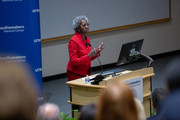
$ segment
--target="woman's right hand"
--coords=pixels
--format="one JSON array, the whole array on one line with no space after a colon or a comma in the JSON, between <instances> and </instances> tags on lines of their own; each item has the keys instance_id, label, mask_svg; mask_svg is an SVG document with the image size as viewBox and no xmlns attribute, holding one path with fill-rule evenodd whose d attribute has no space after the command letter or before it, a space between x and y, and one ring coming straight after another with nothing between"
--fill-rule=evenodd
<instances>
[{"instance_id":1,"label":"woman's right hand","mask_svg":"<svg viewBox=\"0 0 180 120\"><path fill-rule=\"evenodd\" d=\"M93 57L97 55L97 53L95 51L97 50L93 49L89 52L88 56L91 57Z\"/></svg>"}]
</instances>

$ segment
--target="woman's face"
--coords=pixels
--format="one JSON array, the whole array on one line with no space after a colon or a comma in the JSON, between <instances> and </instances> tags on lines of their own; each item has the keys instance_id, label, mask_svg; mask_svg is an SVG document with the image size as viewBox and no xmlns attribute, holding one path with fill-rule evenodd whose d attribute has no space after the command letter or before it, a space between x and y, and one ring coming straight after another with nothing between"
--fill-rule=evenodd
<instances>
[{"instance_id":1,"label":"woman's face","mask_svg":"<svg viewBox=\"0 0 180 120\"><path fill-rule=\"evenodd\" d=\"M78 30L80 34L85 35L89 32L89 24L86 20L82 20L81 22Z\"/></svg>"}]
</instances>

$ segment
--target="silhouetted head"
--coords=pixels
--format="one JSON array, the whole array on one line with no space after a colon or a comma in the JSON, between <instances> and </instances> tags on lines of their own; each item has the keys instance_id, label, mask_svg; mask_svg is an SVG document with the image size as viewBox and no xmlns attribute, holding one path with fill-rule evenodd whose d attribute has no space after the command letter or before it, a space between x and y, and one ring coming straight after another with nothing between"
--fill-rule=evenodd
<instances>
[{"instance_id":1,"label":"silhouetted head","mask_svg":"<svg viewBox=\"0 0 180 120\"><path fill-rule=\"evenodd\" d=\"M168 65L166 69L165 74L167 82L167 85L170 91L177 90L175 89L180 89L180 58L175 58L177 59L172 60Z\"/></svg>"},{"instance_id":2,"label":"silhouetted head","mask_svg":"<svg viewBox=\"0 0 180 120\"><path fill-rule=\"evenodd\" d=\"M37 89L34 83L32 82L34 81L33 78L27 68L27 66L23 65L20 63L16 63L8 61L0 61L0 120L35 120L36 116L37 109L37 105L36 98L37 98L36 91Z\"/></svg>"},{"instance_id":3,"label":"silhouetted head","mask_svg":"<svg viewBox=\"0 0 180 120\"><path fill-rule=\"evenodd\" d=\"M122 82L117 82L119 83L114 84L111 86L104 89L100 92L100 96L97 109L97 120L136 120L138 119L137 108L134 99L132 91L129 86Z\"/></svg>"},{"instance_id":4,"label":"silhouetted head","mask_svg":"<svg viewBox=\"0 0 180 120\"><path fill-rule=\"evenodd\" d=\"M159 109L160 104L161 104L166 97L168 93L168 90L163 88L155 88L157 89L153 89L155 90L153 91L151 96L152 98L153 106L155 111L157 112Z\"/></svg>"},{"instance_id":5,"label":"silhouetted head","mask_svg":"<svg viewBox=\"0 0 180 120\"><path fill-rule=\"evenodd\" d=\"M40 106L39 107L38 109L37 120L60 120L60 112L59 108L56 104L50 103L46 103Z\"/></svg>"},{"instance_id":6,"label":"silhouetted head","mask_svg":"<svg viewBox=\"0 0 180 120\"><path fill-rule=\"evenodd\" d=\"M96 104L90 104L86 105L82 107L80 113L81 111L80 115L79 120L95 120L96 108Z\"/></svg>"}]
</instances>

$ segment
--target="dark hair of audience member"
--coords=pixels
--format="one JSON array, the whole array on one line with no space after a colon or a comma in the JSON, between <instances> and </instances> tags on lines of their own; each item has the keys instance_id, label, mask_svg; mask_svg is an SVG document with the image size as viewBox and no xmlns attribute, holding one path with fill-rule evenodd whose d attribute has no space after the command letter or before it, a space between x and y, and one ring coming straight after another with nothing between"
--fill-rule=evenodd
<instances>
[{"instance_id":1,"label":"dark hair of audience member","mask_svg":"<svg viewBox=\"0 0 180 120\"><path fill-rule=\"evenodd\" d=\"M89 104L82 107L80 111L81 112L79 118L79 120L95 120L96 106L96 104L92 104L94 103L90 104Z\"/></svg>"},{"instance_id":2,"label":"dark hair of audience member","mask_svg":"<svg viewBox=\"0 0 180 120\"><path fill-rule=\"evenodd\" d=\"M37 107L36 103L36 99L37 97L35 93L36 88L35 87L35 83L34 85L31 81L32 77L31 76L28 72L24 65L22 65L19 63L15 63L7 61L0 61L0 120L35 120L36 116Z\"/></svg>"},{"instance_id":3,"label":"dark hair of audience member","mask_svg":"<svg viewBox=\"0 0 180 120\"><path fill-rule=\"evenodd\" d=\"M154 109L156 112L160 109L159 108L160 105L166 97L168 93L168 90L164 88L158 88L154 89L154 91L152 93L151 98L152 96L152 101Z\"/></svg>"},{"instance_id":4,"label":"dark hair of audience member","mask_svg":"<svg viewBox=\"0 0 180 120\"><path fill-rule=\"evenodd\" d=\"M168 64L166 69L165 73L167 84L169 91L173 91L174 90L180 89L180 57L179 57L175 59Z\"/></svg>"},{"instance_id":5,"label":"dark hair of audience member","mask_svg":"<svg viewBox=\"0 0 180 120\"><path fill-rule=\"evenodd\" d=\"M122 82L117 82L119 83L114 84L111 86L104 89L100 92L100 97L98 103L97 109L97 113L96 120L137 120L138 118L138 116L136 104L134 100L133 93L129 86Z\"/></svg>"},{"instance_id":6,"label":"dark hair of audience member","mask_svg":"<svg viewBox=\"0 0 180 120\"><path fill-rule=\"evenodd\" d=\"M169 92L168 95L161 105L160 107L160 111L159 115L158 120L180 120L180 113L179 115L180 107L180 57L173 59L167 66L165 70L165 74L168 90L169 88Z\"/></svg>"}]
</instances>

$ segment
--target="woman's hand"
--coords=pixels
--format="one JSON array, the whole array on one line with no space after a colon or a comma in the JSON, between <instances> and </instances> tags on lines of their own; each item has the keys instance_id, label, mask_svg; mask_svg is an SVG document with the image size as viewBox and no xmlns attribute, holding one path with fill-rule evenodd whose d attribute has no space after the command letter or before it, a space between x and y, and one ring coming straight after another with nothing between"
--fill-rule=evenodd
<instances>
[{"instance_id":1,"label":"woman's hand","mask_svg":"<svg viewBox=\"0 0 180 120\"><path fill-rule=\"evenodd\" d=\"M89 57L93 57L98 55L104 48L104 45L102 41L97 50L95 48L90 51L88 55Z\"/></svg>"},{"instance_id":2,"label":"woman's hand","mask_svg":"<svg viewBox=\"0 0 180 120\"><path fill-rule=\"evenodd\" d=\"M97 50L93 49L89 52L88 56L91 57L93 57L97 55L97 53L95 51Z\"/></svg>"},{"instance_id":3,"label":"woman's hand","mask_svg":"<svg viewBox=\"0 0 180 120\"><path fill-rule=\"evenodd\" d=\"M97 53L98 54L104 49L104 45L102 41L98 48Z\"/></svg>"}]
</instances>

